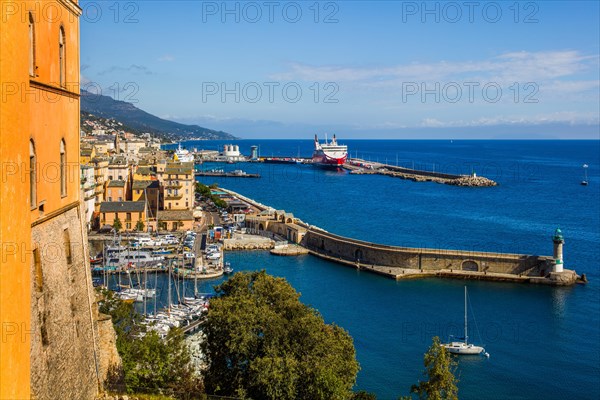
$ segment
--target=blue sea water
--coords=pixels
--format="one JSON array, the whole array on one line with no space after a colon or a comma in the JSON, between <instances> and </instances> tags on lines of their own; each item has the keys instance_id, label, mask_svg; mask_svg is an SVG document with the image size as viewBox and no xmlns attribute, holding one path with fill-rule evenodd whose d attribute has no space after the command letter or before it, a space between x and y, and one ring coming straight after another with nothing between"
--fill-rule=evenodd
<instances>
[{"instance_id":1,"label":"blue sea water","mask_svg":"<svg viewBox=\"0 0 600 400\"><path fill-rule=\"evenodd\" d=\"M405 166L452 173L475 173L496 180L500 186L489 188L466 188L430 183L420 183L376 175L351 175L342 171L329 171L302 165L206 164L202 168L241 169L262 174L260 179L199 179L208 184L215 182L265 204L294 213L298 218L334 233L365 240L395 245L551 255L553 230L560 226L565 237L565 267L587 275L590 284L564 288L492 282L468 282L472 311L469 337L486 347L491 358L459 358L459 397L466 399L600 398L600 141L347 141L351 155ZM379 399L394 399L407 392L421 377L423 355L435 334L443 338L462 331L464 281L433 279L398 282L307 256L281 259L263 252L227 253L227 258L237 271L264 269L275 275L285 277L302 295L301 300L319 310L326 321L340 325L352 335L361 367L356 388L376 393ZM251 145L259 145L262 156L311 156L311 140L247 140L236 142L247 155ZM216 149L226 142L184 142L188 148ZM588 165L589 187L580 186L584 163ZM218 281L203 283L205 291Z\"/></svg>"}]
</instances>

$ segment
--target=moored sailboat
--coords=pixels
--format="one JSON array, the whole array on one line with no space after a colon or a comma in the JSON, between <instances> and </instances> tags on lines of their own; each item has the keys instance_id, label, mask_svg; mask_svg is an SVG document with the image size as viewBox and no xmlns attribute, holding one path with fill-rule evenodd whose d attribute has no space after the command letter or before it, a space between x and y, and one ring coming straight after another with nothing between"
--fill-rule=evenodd
<instances>
[{"instance_id":1,"label":"moored sailboat","mask_svg":"<svg viewBox=\"0 0 600 400\"><path fill-rule=\"evenodd\" d=\"M489 358L489 355L483 347L479 346L473 344L468 342L468 333L467 296L467 288L465 285L464 296L464 337L454 338L457 340L449 342L451 343L442 344L443 347L447 349L449 353L460 355L474 355L481 354Z\"/></svg>"},{"instance_id":2,"label":"moored sailboat","mask_svg":"<svg viewBox=\"0 0 600 400\"><path fill-rule=\"evenodd\" d=\"M584 173L584 178L581 182L581 185L586 186L588 185L588 180L587 171L588 165L586 164L583 165Z\"/></svg>"}]
</instances>

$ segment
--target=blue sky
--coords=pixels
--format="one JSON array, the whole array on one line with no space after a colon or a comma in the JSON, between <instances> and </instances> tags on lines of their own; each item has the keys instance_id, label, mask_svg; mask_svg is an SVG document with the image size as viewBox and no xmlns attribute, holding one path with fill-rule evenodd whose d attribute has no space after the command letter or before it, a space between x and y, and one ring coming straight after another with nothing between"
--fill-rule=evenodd
<instances>
[{"instance_id":1,"label":"blue sky","mask_svg":"<svg viewBox=\"0 0 600 400\"><path fill-rule=\"evenodd\" d=\"M327 132L350 138L599 138L599 21L600 9L597 1L483 2L340 1L336 2L136 1L81 1L81 57L83 86L126 101L160 117L227 131L243 138L304 138Z\"/></svg>"}]
</instances>

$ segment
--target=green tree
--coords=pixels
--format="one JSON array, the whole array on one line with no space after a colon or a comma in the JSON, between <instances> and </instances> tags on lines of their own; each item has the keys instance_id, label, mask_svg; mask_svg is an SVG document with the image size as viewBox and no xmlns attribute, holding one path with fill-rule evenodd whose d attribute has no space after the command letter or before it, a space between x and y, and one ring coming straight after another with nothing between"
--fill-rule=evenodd
<instances>
[{"instance_id":1,"label":"green tree","mask_svg":"<svg viewBox=\"0 0 600 400\"><path fill-rule=\"evenodd\" d=\"M367 392L363 390L360 391L356 392L352 395L352 396L351 400L375 400L377 399L375 394Z\"/></svg>"},{"instance_id":2,"label":"green tree","mask_svg":"<svg viewBox=\"0 0 600 400\"><path fill-rule=\"evenodd\" d=\"M118 232L122 229L122 224L120 220L117 215L114 220L113 223L113 227L117 233Z\"/></svg>"},{"instance_id":3,"label":"green tree","mask_svg":"<svg viewBox=\"0 0 600 400\"><path fill-rule=\"evenodd\" d=\"M411 393L416 393L420 399L437 400L458 400L458 393L457 380L454 374L457 364L451 357L450 353L440 344L440 340L437 336L433 338L432 344L424 356L424 365L425 367L424 376L428 377L428 381L420 381L418 384L411 387Z\"/></svg>"},{"instance_id":4,"label":"green tree","mask_svg":"<svg viewBox=\"0 0 600 400\"><path fill-rule=\"evenodd\" d=\"M178 329L171 329L164 340L155 331L147 331L141 323L143 317L135 311L133 303L123 302L110 291L104 291L99 310L103 313L111 316L117 337L116 346L122 361L122 371L113 375L113 381L108 383L113 389L124 390L129 392L164 393L183 399L191 398L198 399L203 392L203 387L199 379L194 373L189 352L182 331Z\"/></svg>"},{"instance_id":5,"label":"green tree","mask_svg":"<svg viewBox=\"0 0 600 400\"><path fill-rule=\"evenodd\" d=\"M207 198L211 196L211 192L209 187L199 182L196 182L196 192L200 193L202 196L207 197Z\"/></svg>"},{"instance_id":6,"label":"green tree","mask_svg":"<svg viewBox=\"0 0 600 400\"><path fill-rule=\"evenodd\" d=\"M145 225L144 225L143 221L139 220L138 221L136 224L136 230L141 232L142 231L145 229Z\"/></svg>"},{"instance_id":7,"label":"green tree","mask_svg":"<svg viewBox=\"0 0 600 400\"><path fill-rule=\"evenodd\" d=\"M212 299L203 328L206 339L202 345L207 364L204 382L208 393L245 398L286 400L291 399L352 399L352 390L359 368L352 339L346 331L335 325L325 323L317 311L301 303L298 294L284 279L272 277L263 272L238 273L215 288L218 296Z\"/></svg>"}]
</instances>

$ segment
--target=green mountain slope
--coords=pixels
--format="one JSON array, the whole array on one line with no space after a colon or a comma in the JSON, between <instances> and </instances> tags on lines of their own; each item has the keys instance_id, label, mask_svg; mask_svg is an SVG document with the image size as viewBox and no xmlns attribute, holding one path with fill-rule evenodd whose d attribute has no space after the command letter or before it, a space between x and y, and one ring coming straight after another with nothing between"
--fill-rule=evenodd
<instances>
[{"instance_id":1,"label":"green mountain slope","mask_svg":"<svg viewBox=\"0 0 600 400\"><path fill-rule=\"evenodd\" d=\"M168 140L183 140L196 139L219 140L231 140L238 138L226 132L213 130L195 125L187 125L159 118L136 107L132 104L127 102L115 100L109 96L99 95L83 90L81 92L81 111L105 118L112 118L128 126L141 132L148 132Z\"/></svg>"}]
</instances>

